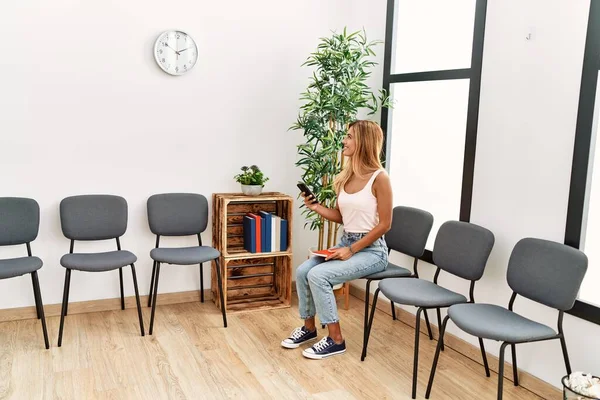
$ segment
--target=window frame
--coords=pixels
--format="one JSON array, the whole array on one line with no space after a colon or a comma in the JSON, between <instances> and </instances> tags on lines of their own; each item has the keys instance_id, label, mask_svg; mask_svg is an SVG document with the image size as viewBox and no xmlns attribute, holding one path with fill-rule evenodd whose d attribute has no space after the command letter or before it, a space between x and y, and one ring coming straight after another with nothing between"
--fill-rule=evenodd
<instances>
[{"instance_id":1,"label":"window frame","mask_svg":"<svg viewBox=\"0 0 600 400\"><path fill-rule=\"evenodd\" d=\"M470 222L472 199L474 170L479 112L481 77L485 31L487 0L476 0L471 63L470 68L416 72L392 74L391 68L394 51L396 11L396 2L401 0L388 0L387 6L384 63L383 70L383 88L388 94L392 83L418 82L440 80L469 79L469 89L463 169L459 221ZM381 114L381 126L384 133L384 166L389 170L387 163L390 159L392 135L388 133L390 114L388 108L383 108ZM432 251L427 249L420 259L433 264Z\"/></svg>"},{"instance_id":2,"label":"window frame","mask_svg":"<svg viewBox=\"0 0 600 400\"><path fill-rule=\"evenodd\" d=\"M600 1L591 1L589 14L583 65L576 126L566 223L564 243L579 250L581 243L582 231L586 202L589 166L594 117L596 107L600 108L600 104L595 104L598 78L600 67ZM577 299L573 308L565 312L593 323L600 325L600 307L585 302ZM596 153L596 157L600 157L600 153Z\"/></svg>"}]
</instances>

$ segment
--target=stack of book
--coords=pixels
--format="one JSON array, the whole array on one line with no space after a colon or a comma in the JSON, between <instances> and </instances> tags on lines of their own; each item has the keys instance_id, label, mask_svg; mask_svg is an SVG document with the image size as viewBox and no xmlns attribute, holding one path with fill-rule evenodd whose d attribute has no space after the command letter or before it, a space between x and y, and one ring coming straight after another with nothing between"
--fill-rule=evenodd
<instances>
[{"instance_id":1,"label":"stack of book","mask_svg":"<svg viewBox=\"0 0 600 400\"><path fill-rule=\"evenodd\" d=\"M288 246L287 240L288 238L288 221L274 214L260 210L258 213L248 213L244 216L243 223L244 247L248 252L255 253L271 252L286 251Z\"/></svg>"}]
</instances>

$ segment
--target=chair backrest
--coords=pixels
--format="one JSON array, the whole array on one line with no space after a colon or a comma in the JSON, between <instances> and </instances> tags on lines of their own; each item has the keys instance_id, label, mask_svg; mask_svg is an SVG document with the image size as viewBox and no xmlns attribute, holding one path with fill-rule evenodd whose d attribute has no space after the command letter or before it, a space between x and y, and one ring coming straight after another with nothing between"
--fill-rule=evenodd
<instances>
[{"instance_id":1,"label":"chair backrest","mask_svg":"<svg viewBox=\"0 0 600 400\"><path fill-rule=\"evenodd\" d=\"M388 248L408 255L417 258L422 256L432 227L434 218L432 214L426 211L415 208L403 206L398 206L393 209L391 229L385 235L385 240Z\"/></svg>"},{"instance_id":2,"label":"chair backrest","mask_svg":"<svg viewBox=\"0 0 600 400\"><path fill-rule=\"evenodd\" d=\"M507 275L507 281L512 290L520 295L553 308L564 311L571 309L575 301L587 268L588 262L587 256L579 250L563 244L547 240L532 238L523 238L515 245L509 260Z\"/></svg>"},{"instance_id":3,"label":"chair backrest","mask_svg":"<svg viewBox=\"0 0 600 400\"><path fill-rule=\"evenodd\" d=\"M436 266L459 277L473 281L479 280L482 276L488 259L495 241L495 237L491 231L480 226L471 223L455 221L448 221L441 225L435 240L433 254L433 260Z\"/></svg>"},{"instance_id":4,"label":"chair backrest","mask_svg":"<svg viewBox=\"0 0 600 400\"><path fill-rule=\"evenodd\" d=\"M182 236L198 234L202 232L206 229L208 221L208 204L207 200L203 195L188 193L167 193L163 194L157 194L150 197L147 202L147 206L148 218L150 229L154 234L168 236Z\"/></svg>"},{"instance_id":5,"label":"chair backrest","mask_svg":"<svg viewBox=\"0 0 600 400\"><path fill-rule=\"evenodd\" d=\"M128 206L126 201L123 197L112 195L81 195L68 197L62 200L60 204L60 217L62 229L64 236L72 240L100 240L116 238L121 236L126 232L128 220Z\"/></svg>"},{"instance_id":6,"label":"chair backrest","mask_svg":"<svg viewBox=\"0 0 600 400\"><path fill-rule=\"evenodd\" d=\"M0 197L0 246L24 244L35 240L39 231L40 213L39 204L34 200L29 198L7 197Z\"/></svg>"}]
</instances>

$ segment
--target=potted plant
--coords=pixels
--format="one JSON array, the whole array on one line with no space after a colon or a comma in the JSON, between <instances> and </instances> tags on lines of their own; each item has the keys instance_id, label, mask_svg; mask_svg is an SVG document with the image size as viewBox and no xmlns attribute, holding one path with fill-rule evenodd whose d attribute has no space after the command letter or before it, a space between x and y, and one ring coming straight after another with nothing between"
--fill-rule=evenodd
<instances>
[{"instance_id":1,"label":"potted plant","mask_svg":"<svg viewBox=\"0 0 600 400\"><path fill-rule=\"evenodd\" d=\"M587 373L577 371L565 376L562 378L563 390L563 398L566 400L576 400L593 399L595 400L600 399L600 378Z\"/></svg>"},{"instance_id":2,"label":"potted plant","mask_svg":"<svg viewBox=\"0 0 600 400\"><path fill-rule=\"evenodd\" d=\"M236 175L234 179L241 184L241 188L243 193L247 195L257 195L261 194L263 188L265 183L270 179L263 174L263 173L255 164L249 167L245 166L241 167L242 172Z\"/></svg>"},{"instance_id":3,"label":"potted plant","mask_svg":"<svg viewBox=\"0 0 600 400\"><path fill-rule=\"evenodd\" d=\"M313 67L314 71L306 91L302 93L300 99L304 101L296 123L291 126L289 130L302 130L306 142L297 146L300 158L295 164L303 169L302 180L314 193L320 203L328 207L334 207L336 202L336 194L333 187L334 178L341 170L344 164L344 158L341 153L343 140L347 133L349 124L356 120L359 112L366 109L369 115L375 114L380 107L390 107L390 99L384 90L380 90L378 97L368 89L366 82L371 73L370 69L377 64L369 58L375 55L373 48L382 41L367 42L365 31L359 31L348 34L345 28L342 34L333 33L331 37L321 38L316 51L309 56L303 66ZM306 226L319 232L317 249L330 248L336 243L339 225L329 221L325 223L324 218L302 205L304 209L302 213L307 219Z\"/></svg>"}]
</instances>

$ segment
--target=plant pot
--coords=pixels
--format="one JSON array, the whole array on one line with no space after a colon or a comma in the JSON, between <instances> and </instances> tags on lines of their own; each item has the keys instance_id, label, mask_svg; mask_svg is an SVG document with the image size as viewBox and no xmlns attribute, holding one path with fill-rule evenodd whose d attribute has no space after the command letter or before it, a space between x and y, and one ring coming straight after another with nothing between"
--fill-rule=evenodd
<instances>
[{"instance_id":1,"label":"plant pot","mask_svg":"<svg viewBox=\"0 0 600 400\"><path fill-rule=\"evenodd\" d=\"M317 250L317 246L313 246L308 249L308 257L317 256L317 255L313 252ZM343 282L342 284L338 284L333 286L333 291L338 290L342 288L343 286ZM317 257L321 257L323 256L319 256Z\"/></svg>"},{"instance_id":2,"label":"plant pot","mask_svg":"<svg viewBox=\"0 0 600 400\"><path fill-rule=\"evenodd\" d=\"M562 378L563 390L563 399L566 400L585 400L592 399L596 400L600 399L600 397L592 397L581 394L570 388L567 384L567 380L569 376L565 376ZM598 379L600 379L596 376L593 376L593 378Z\"/></svg>"},{"instance_id":3,"label":"plant pot","mask_svg":"<svg viewBox=\"0 0 600 400\"><path fill-rule=\"evenodd\" d=\"M246 185L242 184L241 186L242 192L243 194L248 195L260 195L262 192L263 186L261 185Z\"/></svg>"}]
</instances>

